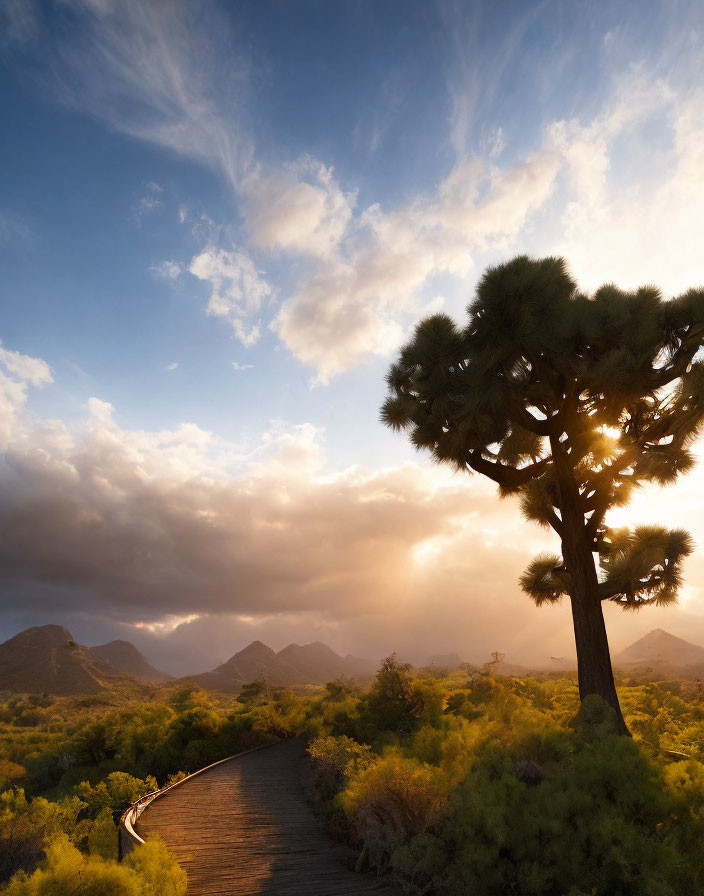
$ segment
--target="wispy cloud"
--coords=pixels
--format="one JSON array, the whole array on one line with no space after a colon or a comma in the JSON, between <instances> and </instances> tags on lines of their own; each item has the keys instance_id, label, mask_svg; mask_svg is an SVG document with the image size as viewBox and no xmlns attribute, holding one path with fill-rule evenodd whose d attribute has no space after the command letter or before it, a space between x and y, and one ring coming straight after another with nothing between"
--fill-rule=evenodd
<instances>
[{"instance_id":1,"label":"wispy cloud","mask_svg":"<svg viewBox=\"0 0 704 896\"><path fill-rule=\"evenodd\" d=\"M163 206L162 196L163 192L163 187L154 182L150 182L146 185L145 192L132 204L132 215L137 223L141 223L142 219Z\"/></svg>"},{"instance_id":2,"label":"wispy cloud","mask_svg":"<svg viewBox=\"0 0 704 896\"><path fill-rule=\"evenodd\" d=\"M70 0L76 27L57 39L54 80L61 101L101 118L110 126L212 167L230 184L244 225L235 245L214 233L210 220L179 212L203 247L187 264L170 260L153 267L154 274L175 281L185 269L211 286L207 311L229 323L240 342L254 344L267 323L290 351L322 383L373 355L388 355L403 339L410 321L425 307L436 276L450 274L470 288L472 272L502 251L565 252L584 287L615 278L627 286L644 279L659 282L669 290L697 280L702 210L702 92L704 61L700 35L664 35L657 57L640 67L632 64L638 53L616 29L609 40L597 40L598 51L608 55L603 95L593 96L589 114L533 121L533 130L517 147L510 124L486 115L509 75L517 77L516 66L537 19L550 14L550 3L537 3L514 17L490 53L481 52L482 5L451 2L440 3L450 45L447 80L452 112L448 137L457 157L443 178L395 205L359 204L356 187L340 181L330 164L308 156L274 165L257 160L253 138L244 124L249 96L251 65L222 11L212 4L144 3L139 0ZM252 253L272 255L286 287L275 292L284 300L274 309L274 289L253 260ZM568 65L557 45L548 48L549 64ZM667 22L666 4L658 5L658 17L649 11L648 22ZM660 138L654 150L648 128L657 122ZM485 120L481 132L474 128L480 109ZM271 320L262 322L264 304L272 308Z\"/></svg>"},{"instance_id":3,"label":"wispy cloud","mask_svg":"<svg viewBox=\"0 0 704 896\"><path fill-rule=\"evenodd\" d=\"M249 369L253 369L254 365L250 364L242 364L234 360L232 363L233 368L237 371L244 371Z\"/></svg>"},{"instance_id":4,"label":"wispy cloud","mask_svg":"<svg viewBox=\"0 0 704 896\"><path fill-rule=\"evenodd\" d=\"M166 260L150 266L150 272L156 277L173 282L179 278L183 272L184 268L181 263L173 260Z\"/></svg>"},{"instance_id":5,"label":"wispy cloud","mask_svg":"<svg viewBox=\"0 0 704 896\"><path fill-rule=\"evenodd\" d=\"M166 364L165 370L168 371L172 371L176 370L179 366L179 362L173 362L167 365Z\"/></svg>"},{"instance_id":6,"label":"wispy cloud","mask_svg":"<svg viewBox=\"0 0 704 896\"><path fill-rule=\"evenodd\" d=\"M62 102L103 120L112 128L205 163L221 172L229 183L237 188L252 159L252 140L238 119L248 95L249 64L243 49L236 44L231 25L216 5L205 0L195 5L179 0L165 4L132 0L67 0L67 7L76 15L71 27L56 34L52 89Z\"/></svg>"}]
</instances>

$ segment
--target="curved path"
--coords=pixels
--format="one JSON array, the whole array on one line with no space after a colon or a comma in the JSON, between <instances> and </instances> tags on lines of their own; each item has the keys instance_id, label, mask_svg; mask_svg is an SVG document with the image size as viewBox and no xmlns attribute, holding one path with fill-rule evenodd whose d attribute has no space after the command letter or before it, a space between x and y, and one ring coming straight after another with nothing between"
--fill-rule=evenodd
<instances>
[{"instance_id":1,"label":"curved path","mask_svg":"<svg viewBox=\"0 0 704 896\"><path fill-rule=\"evenodd\" d=\"M161 835L188 875L188 896L356 896L378 892L388 896L399 892L372 877L357 874L342 863L345 849L333 843L322 823L305 803L304 788L309 770L303 742L297 739L248 753L213 767L165 793L146 808L135 828L142 838L154 833Z\"/></svg>"}]
</instances>

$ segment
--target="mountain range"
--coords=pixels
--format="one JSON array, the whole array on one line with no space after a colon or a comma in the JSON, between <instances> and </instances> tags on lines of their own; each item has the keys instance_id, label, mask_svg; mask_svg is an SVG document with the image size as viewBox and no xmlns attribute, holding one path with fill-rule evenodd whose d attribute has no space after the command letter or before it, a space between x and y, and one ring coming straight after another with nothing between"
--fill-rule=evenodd
<instances>
[{"instance_id":1,"label":"mountain range","mask_svg":"<svg viewBox=\"0 0 704 896\"><path fill-rule=\"evenodd\" d=\"M58 625L46 625L25 630L0 645L0 691L35 693L47 693L59 695L87 695L97 693L109 686L125 684L130 680L123 670L119 669L110 662L93 654L91 649L76 643L68 630Z\"/></svg>"},{"instance_id":2,"label":"mountain range","mask_svg":"<svg viewBox=\"0 0 704 896\"><path fill-rule=\"evenodd\" d=\"M323 684L341 677L368 676L374 673L376 664L351 656L341 657L325 644L318 641L305 645L291 644L278 653L260 641L255 641L210 672L190 676L189 680L205 688L231 693L238 693L243 683L264 677L270 684L284 686L308 684Z\"/></svg>"},{"instance_id":3,"label":"mountain range","mask_svg":"<svg viewBox=\"0 0 704 896\"><path fill-rule=\"evenodd\" d=\"M60 625L46 625L27 629L0 645L0 691L19 693L47 693L57 695L90 695L115 686L127 686L136 679L151 683L163 683L172 679L149 663L146 657L130 642L118 639L97 647L86 647L75 642L71 633ZM318 642L302 646L293 643L277 653L259 641L255 641L212 671L177 680L228 693L237 693L244 683L263 677L273 686L322 684L340 677L368 676L374 673L375 664L351 656L341 657L325 644Z\"/></svg>"},{"instance_id":4,"label":"mountain range","mask_svg":"<svg viewBox=\"0 0 704 896\"><path fill-rule=\"evenodd\" d=\"M164 683L173 679L150 664L147 658L130 642L118 639L92 648L77 644L68 630L58 625L45 625L26 629L0 645L0 692L29 693L48 693L58 695L89 695L114 687L128 687L137 680L154 684ZM342 657L320 641L305 645L292 644L277 652L260 641L254 641L211 671L175 680L226 693L238 693L244 683L263 678L272 686L319 685L340 678L370 678L374 673L377 664L350 655ZM623 673L688 678L704 678L704 649L658 628L614 656L615 669ZM452 668L460 664L457 653L431 657L430 666ZM496 671L506 675L528 674L530 669L501 661Z\"/></svg>"}]
</instances>

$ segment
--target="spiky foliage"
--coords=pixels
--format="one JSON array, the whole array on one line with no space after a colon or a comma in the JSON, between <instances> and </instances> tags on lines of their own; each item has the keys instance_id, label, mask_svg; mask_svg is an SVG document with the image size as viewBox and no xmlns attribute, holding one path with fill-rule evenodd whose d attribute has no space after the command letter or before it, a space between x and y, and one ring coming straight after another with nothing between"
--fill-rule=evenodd
<instances>
[{"instance_id":1,"label":"spiky foliage","mask_svg":"<svg viewBox=\"0 0 704 896\"><path fill-rule=\"evenodd\" d=\"M607 284L590 296L579 293L561 258L531 259L523 255L506 264L488 269L481 279L464 329L442 313L423 320L387 376L390 394L381 411L383 422L397 430L408 429L412 443L460 470L479 472L495 481L503 495L519 493L525 517L556 530L565 546L567 500L576 505L581 528L576 534L599 559L602 572L598 595L631 610L650 603L662 604L674 601L681 578L682 559L693 549L688 534L653 526L614 533L603 523L610 507L627 503L634 488L646 482L669 483L692 466L691 445L704 420L704 290L692 290L667 302L653 286L627 293ZM520 583L538 605L571 592L571 571L563 558L542 556L532 562Z\"/></svg>"}]
</instances>

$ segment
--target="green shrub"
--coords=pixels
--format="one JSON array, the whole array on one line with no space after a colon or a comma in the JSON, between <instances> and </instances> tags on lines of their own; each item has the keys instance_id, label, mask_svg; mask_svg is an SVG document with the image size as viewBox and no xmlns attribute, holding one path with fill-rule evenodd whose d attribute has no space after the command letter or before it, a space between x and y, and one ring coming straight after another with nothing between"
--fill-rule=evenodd
<instances>
[{"instance_id":1,"label":"green shrub","mask_svg":"<svg viewBox=\"0 0 704 896\"><path fill-rule=\"evenodd\" d=\"M323 801L330 800L341 791L347 779L368 767L373 760L371 748L367 745L360 744L345 735L337 737L331 736L320 736L313 740L308 747L308 752L311 758L313 767L313 779L312 784L319 798Z\"/></svg>"},{"instance_id":2,"label":"green shrub","mask_svg":"<svg viewBox=\"0 0 704 896\"><path fill-rule=\"evenodd\" d=\"M438 827L448 808L448 787L445 775L439 769L392 752L352 777L343 794L343 804L347 813L353 816L354 830L367 851L371 864L383 870L389 863L393 864L395 854L415 837L429 832Z\"/></svg>"}]
</instances>

